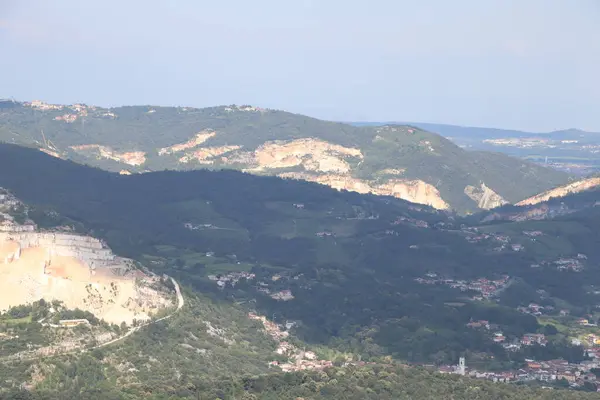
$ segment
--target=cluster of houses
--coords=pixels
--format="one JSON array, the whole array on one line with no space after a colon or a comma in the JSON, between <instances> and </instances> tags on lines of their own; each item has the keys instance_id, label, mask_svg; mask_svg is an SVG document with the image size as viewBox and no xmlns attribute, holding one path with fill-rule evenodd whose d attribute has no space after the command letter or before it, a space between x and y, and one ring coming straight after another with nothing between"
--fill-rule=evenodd
<instances>
[{"instance_id":1,"label":"cluster of houses","mask_svg":"<svg viewBox=\"0 0 600 400\"><path fill-rule=\"evenodd\" d=\"M500 252L509 249L515 252L525 251L525 245L518 243L511 243L511 236L494 233L482 233L478 234L478 229L476 228L462 227L461 230L466 233L465 239L470 243L474 244L486 241L493 241L500 244L492 249L495 252ZM536 241L536 238L544 235L544 232L535 230L537 231L522 231L522 234L528 237L533 241Z\"/></svg>"},{"instance_id":2,"label":"cluster of houses","mask_svg":"<svg viewBox=\"0 0 600 400\"><path fill-rule=\"evenodd\" d=\"M286 357L287 361L279 361L275 360L270 362L268 366L279 367L282 371L287 372L305 370L315 370L328 368L334 366L331 360L320 360L314 352L301 349L285 340L289 337L289 331L296 323L287 321L285 325L279 325L270 321L265 317L252 312L247 315L251 319L259 321L262 323L266 333L277 342L277 348L275 351L278 355Z\"/></svg>"},{"instance_id":3,"label":"cluster of houses","mask_svg":"<svg viewBox=\"0 0 600 400\"><path fill-rule=\"evenodd\" d=\"M241 279L252 280L256 278L256 274L244 271L239 272L231 272L225 275L208 275L207 277L210 281L214 281L221 289L225 288L228 284L234 287ZM268 295L275 300L288 301L294 299L294 297L290 289L286 289L273 292L265 282L258 282L256 286L256 290L261 293ZM280 280L282 276L276 275L271 279L274 281Z\"/></svg>"},{"instance_id":4,"label":"cluster of houses","mask_svg":"<svg viewBox=\"0 0 600 400\"><path fill-rule=\"evenodd\" d=\"M479 292L479 295L474 296L471 300L481 300L493 297L496 295L508 285L510 281L510 277L505 275L498 279L492 280L493 279L481 278L470 281L465 280L443 279L438 278L437 274L433 273L428 273L425 278L415 278L415 281L421 284L430 284L428 285L441 284L446 285L464 292L469 291L474 291Z\"/></svg>"},{"instance_id":5,"label":"cluster of houses","mask_svg":"<svg viewBox=\"0 0 600 400\"><path fill-rule=\"evenodd\" d=\"M517 307L517 311L521 312L525 314L528 314L536 316L540 316L546 313L551 313L556 309L552 306L542 306L535 303L531 303L527 306L521 306ZM561 310L563 313L569 312L565 310Z\"/></svg>"},{"instance_id":6,"label":"cluster of houses","mask_svg":"<svg viewBox=\"0 0 600 400\"><path fill-rule=\"evenodd\" d=\"M429 224L425 221L412 218L408 217L401 216L396 219L396 220L392 222L392 225L397 225L404 224L409 225L420 228L429 228Z\"/></svg>"},{"instance_id":7,"label":"cluster of houses","mask_svg":"<svg viewBox=\"0 0 600 400\"><path fill-rule=\"evenodd\" d=\"M545 361L526 360L526 365L521 369L510 371L493 372L470 369L465 366L444 366L438 367L438 371L442 373L449 373L465 375L474 378L490 380L496 382L528 382L532 381L551 382L563 380L567 381L570 387L575 388L583 386L587 382L598 386L600 382L591 370L600 366L600 361L584 361L578 364L574 364L562 359L556 359Z\"/></svg>"},{"instance_id":8,"label":"cluster of houses","mask_svg":"<svg viewBox=\"0 0 600 400\"><path fill-rule=\"evenodd\" d=\"M486 320L479 320L475 321L471 321L465 325L473 329L484 329L488 331L493 331L492 340L497 343L501 343L506 350L513 351L517 351L523 346L527 346L538 345L545 346L548 342L544 334L532 333L528 333L517 339L507 342L506 336L499 330L497 325L491 324Z\"/></svg>"},{"instance_id":9,"label":"cluster of houses","mask_svg":"<svg viewBox=\"0 0 600 400\"><path fill-rule=\"evenodd\" d=\"M494 241L499 243L503 245L507 245L510 241L510 237L506 235L502 235L494 233L483 233L476 235L468 235L464 238L470 243L479 243L485 241ZM471 233L474 230L470 229L463 229L463 231Z\"/></svg>"},{"instance_id":10,"label":"cluster of houses","mask_svg":"<svg viewBox=\"0 0 600 400\"><path fill-rule=\"evenodd\" d=\"M471 321L465 325L468 327L475 329L495 330L492 336L492 340L497 343L502 343L507 339L501 331L497 330L498 326L494 324L490 324L488 320L479 320L477 321Z\"/></svg>"},{"instance_id":11,"label":"cluster of houses","mask_svg":"<svg viewBox=\"0 0 600 400\"><path fill-rule=\"evenodd\" d=\"M520 341L520 344L524 346L528 346L535 345L545 346L548 342L544 334L534 333L530 333L523 335L523 336Z\"/></svg>"},{"instance_id":12,"label":"cluster of houses","mask_svg":"<svg viewBox=\"0 0 600 400\"><path fill-rule=\"evenodd\" d=\"M254 279L257 276L253 273L251 273L244 271L240 272L232 272L225 275L208 275L207 278L212 281L215 281L219 287L224 288L229 282L233 286L235 286L239 280L243 279L250 280Z\"/></svg>"},{"instance_id":13,"label":"cluster of houses","mask_svg":"<svg viewBox=\"0 0 600 400\"><path fill-rule=\"evenodd\" d=\"M327 368L333 367L333 362L329 360L323 360L303 358L299 355L295 355L290 362L285 362L273 361L268 364L271 366L278 366L281 370L285 372L289 372L305 370L319 370Z\"/></svg>"},{"instance_id":14,"label":"cluster of houses","mask_svg":"<svg viewBox=\"0 0 600 400\"><path fill-rule=\"evenodd\" d=\"M583 260L587 260L587 256L583 254L578 254L576 258L560 258L553 262L556 266L559 271L569 271L580 272L584 269Z\"/></svg>"},{"instance_id":15,"label":"cluster of houses","mask_svg":"<svg viewBox=\"0 0 600 400\"><path fill-rule=\"evenodd\" d=\"M265 294L276 300L287 301L291 300L295 298L292 293L291 290L287 289L281 290L276 292L272 292L265 283L259 281L259 285L257 287L257 291Z\"/></svg>"},{"instance_id":16,"label":"cluster of houses","mask_svg":"<svg viewBox=\"0 0 600 400\"><path fill-rule=\"evenodd\" d=\"M24 105L42 111L73 111L78 114L73 114L67 113L55 118L55 120L71 123L76 121L79 116L83 117L87 116L89 112L97 112L95 116L114 118L118 117L113 112L106 110L99 109L94 106L88 106L84 104L62 105L51 104L38 100L32 100L34 101L22 103Z\"/></svg>"},{"instance_id":17,"label":"cluster of houses","mask_svg":"<svg viewBox=\"0 0 600 400\"><path fill-rule=\"evenodd\" d=\"M531 268L539 268L551 266L555 268L560 271L566 271L581 272L585 267L584 263L587 259L587 255L579 253L574 257L562 257L556 260L552 261L543 261L539 263L535 263L530 265Z\"/></svg>"},{"instance_id":18,"label":"cluster of houses","mask_svg":"<svg viewBox=\"0 0 600 400\"><path fill-rule=\"evenodd\" d=\"M64 107L65 106L46 103L42 101L38 100L34 100L29 103L24 103L24 105L44 111L53 110L60 110L64 108Z\"/></svg>"}]
</instances>

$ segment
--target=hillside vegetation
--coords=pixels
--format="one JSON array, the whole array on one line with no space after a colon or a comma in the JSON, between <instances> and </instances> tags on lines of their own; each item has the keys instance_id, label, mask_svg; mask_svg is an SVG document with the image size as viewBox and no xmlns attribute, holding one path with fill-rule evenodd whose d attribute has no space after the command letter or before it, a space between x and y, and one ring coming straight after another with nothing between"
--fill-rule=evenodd
<instances>
[{"instance_id":1,"label":"hillside vegetation","mask_svg":"<svg viewBox=\"0 0 600 400\"><path fill-rule=\"evenodd\" d=\"M545 286L575 307L584 306L590 300L580 290L570 293L561 289L567 285L574 288L595 277L597 271L588 269L569 282L557 271L542 275L528 267L537 259L534 253L492 252L489 246L471 244L465 240L466 232L436 228L454 223L445 215L429 208L419 208L401 200L336 191L318 185L239 173L201 171L169 172L124 176L84 167L34 151L5 145L0 147L0 170L11 172L0 174L0 184L36 207L51 207L66 217L84 224L122 255L145 261L157 272L164 271L202 291L213 291L245 301L252 300L260 312L283 319L303 321L298 333L307 341L380 356L392 353L412 361L439 360L453 361L457 353L468 349L480 351L496 348L489 338L464 326L475 315L487 315L490 311L517 331L539 328L536 320L508 308L464 301L465 294L445 286L417 285L414 280L430 273L457 279L499 278L505 275L522 277L528 285ZM277 301L239 282L231 292L221 292L207 276L251 270L271 293L289 289L295 298L291 301ZM348 341L361 336L360 341Z\"/></svg>"},{"instance_id":2,"label":"hillside vegetation","mask_svg":"<svg viewBox=\"0 0 600 400\"><path fill-rule=\"evenodd\" d=\"M144 328L115 348L76 357L69 356L6 366L6 374L45 393L95 398L103 394L117 398L127 393L131 398L170 398L201 396L208 398L290 398L288 394L308 398L346 398L350 390L366 398L435 398L447 383L454 398L463 398L476 385L484 398L514 396L549 396L540 392L435 376L437 385L426 387L416 383L430 374L395 370L398 361L437 365L454 364L462 354L478 369L499 370L524 367L527 359L551 360L560 357L575 363L585 359L583 348L570 340L585 334L584 328L570 329L577 317L587 315L596 322L594 282L600 280L599 253L593 248L599 229L579 219L540 221L541 227L501 222L474 227L469 220L455 219L444 213L393 198L338 191L312 183L255 176L234 171L166 171L143 174L121 175L91 168L18 146L0 144L0 184L28 204L30 217L43 226L51 217L101 238L120 256L133 258L157 273L169 273L185 286L186 307L171 320ZM485 319L512 342L528 334L547 334L548 345L509 350L493 340L493 331L471 328L470 322ZM349 369L279 375L280 369L309 364L343 366L361 359L370 363L363 372ZM560 270L552 262L558 257L574 256L584 251L588 261L579 261L580 270ZM555 311L540 317L517 310L534 301ZM526 247L524 251L496 247L503 236ZM483 297L477 289L485 277L494 290ZM534 242L522 232L533 229L546 232ZM34 332L34 321L21 321L23 332ZM8 391L19 386L13 381L0 385ZM497 235L484 240L476 239L481 232ZM281 331L255 315L285 327ZM568 310L571 316L559 316L559 310ZM302 349L315 353L307 360ZM386 365L384 372L368 369ZM530 266L547 261L541 269ZM363 373L373 380L358 379Z\"/></svg>"},{"instance_id":3,"label":"hillside vegetation","mask_svg":"<svg viewBox=\"0 0 600 400\"><path fill-rule=\"evenodd\" d=\"M25 103L5 102L0 104L0 141L35 147L51 155L125 174L147 171L205 169L236 169L262 175L274 175L317 182L339 189L393 196L440 209L453 209L461 213L490 208L507 203L514 203L567 182L566 174L496 153L467 152L440 136L415 127L396 125L373 127L361 127L319 120L287 112L244 106L211 107L203 109L143 106L108 109L83 105L57 106L39 102Z\"/></svg>"}]
</instances>

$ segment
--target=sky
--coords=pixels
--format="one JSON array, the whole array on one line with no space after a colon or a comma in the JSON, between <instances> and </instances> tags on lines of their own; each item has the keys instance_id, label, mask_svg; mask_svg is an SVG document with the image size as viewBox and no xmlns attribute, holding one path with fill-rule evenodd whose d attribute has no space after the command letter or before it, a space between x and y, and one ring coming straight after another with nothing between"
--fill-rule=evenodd
<instances>
[{"instance_id":1,"label":"sky","mask_svg":"<svg viewBox=\"0 0 600 400\"><path fill-rule=\"evenodd\" d=\"M205 107L228 104L248 104L294 112L331 120L356 121L412 121L542 131L572 128L600 131L600 0L329 0L221 0L217 1L193 0L0 0L0 96L24 100L38 99L54 103L83 103L104 106L143 104Z\"/></svg>"}]
</instances>

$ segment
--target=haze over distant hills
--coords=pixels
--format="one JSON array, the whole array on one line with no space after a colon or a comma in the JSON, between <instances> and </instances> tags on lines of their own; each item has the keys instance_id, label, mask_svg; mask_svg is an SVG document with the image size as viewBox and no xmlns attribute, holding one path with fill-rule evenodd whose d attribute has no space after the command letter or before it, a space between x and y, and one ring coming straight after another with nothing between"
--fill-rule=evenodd
<instances>
[{"instance_id":1,"label":"haze over distant hills","mask_svg":"<svg viewBox=\"0 0 600 400\"><path fill-rule=\"evenodd\" d=\"M455 125L411 122L407 124L440 134L463 148L484 151L499 151L509 155L526 159L575 174L585 174L600 171L600 133L587 131L573 128L548 132L536 132L491 128L460 126ZM380 126L390 124L387 122L352 122L356 126Z\"/></svg>"},{"instance_id":2,"label":"haze over distant hills","mask_svg":"<svg viewBox=\"0 0 600 400\"><path fill-rule=\"evenodd\" d=\"M36 101L26 103L6 101L0 103L0 141L35 147L51 155L126 174L167 169L183 170L198 169L235 169L252 173L313 181L339 189L393 196L440 209L451 209L463 213L516 202L568 182L567 174L497 153L485 153L465 150L439 135L413 126L395 125L357 127L346 124L323 121L300 115L248 106L224 106L200 109L181 107L138 106L109 109L84 105L54 105Z\"/></svg>"}]
</instances>

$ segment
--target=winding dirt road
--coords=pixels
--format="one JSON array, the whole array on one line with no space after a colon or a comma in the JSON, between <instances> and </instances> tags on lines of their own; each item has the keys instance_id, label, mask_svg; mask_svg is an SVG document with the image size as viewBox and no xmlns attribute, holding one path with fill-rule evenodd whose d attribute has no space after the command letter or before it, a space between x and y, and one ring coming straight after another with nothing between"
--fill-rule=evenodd
<instances>
[{"instance_id":1,"label":"winding dirt road","mask_svg":"<svg viewBox=\"0 0 600 400\"><path fill-rule=\"evenodd\" d=\"M185 304L185 299L178 283L174 278L169 277L174 286L177 298L177 307L171 314L129 329L125 334L111 340L92 347L75 349L63 352L58 352L52 355L53 356L72 354L79 354L91 351L92 350L106 347L121 341L143 328L150 325L160 322L173 317L176 313L182 309ZM41 356L36 354L19 357L19 353L9 356L8 356L1 360L2 362L21 361L28 361L41 358Z\"/></svg>"}]
</instances>

